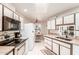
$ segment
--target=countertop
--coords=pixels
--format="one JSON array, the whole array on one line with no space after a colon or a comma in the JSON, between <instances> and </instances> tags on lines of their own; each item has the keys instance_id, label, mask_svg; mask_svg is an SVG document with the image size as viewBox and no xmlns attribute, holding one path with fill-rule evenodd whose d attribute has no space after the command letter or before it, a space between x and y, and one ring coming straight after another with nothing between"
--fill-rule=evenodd
<instances>
[{"instance_id":1,"label":"countertop","mask_svg":"<svg viewBox=\"0 0 79 59\"><path fill-rule=\"evenodd\" d=\"M0 46L0 55L5 55L10 52L10 51L14 49L14 46Z\"/></svg>"},{"instance_id":2,"label":"countertop","mask_svg":"<svg viewBox=\"0 0 79 59\"><path fill-rule=\"evenodd\" d=\"M48 37L52 39L57 40L63 42L69 43L70 44L79 45L79 39L73 38L72 41L68 41L63 39L55 38L58 36L56 35L44 35L44 37Z\"/></svg>"},{"instance_id":3,"label":"countertop","mask_svg":"<svg viewBox=\"0 0 79 59\"><path fill-rule=\"evenodd\" d=\"M15 45L13 44L15 47L15 48L21 44L22 43L26 41L28 39L20 39L22 40L18 43L15 43Z\"/></svg>"},{"instance_id":4,"label":"countertop","mask_svg":"<svg viewBox=\"0 0 79 59\"><path fill-rule=\"evenodd\" d=\"M24 39L26 38L21 38L21 42L15 44L9 45L0 46L0 55L6 55L7 54L16 47L20 45L20 44L24 42L29 38Z\"/></svg>"}]
</instances>

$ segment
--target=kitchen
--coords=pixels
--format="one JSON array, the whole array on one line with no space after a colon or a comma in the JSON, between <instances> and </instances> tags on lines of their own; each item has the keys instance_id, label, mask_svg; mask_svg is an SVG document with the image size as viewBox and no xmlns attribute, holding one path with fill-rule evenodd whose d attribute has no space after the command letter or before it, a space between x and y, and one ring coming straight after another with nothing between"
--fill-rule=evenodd
<instances>
[{"instance_id":1,"label":"kitchen","mask_svg":"<svg viewBox=\"0 0 79 59\"><path fill-rule=\"evenodd\" d=\"M63 3L65 4L61 3L39 3L37 4L33 3L0 3L0 55L79 55L79 4L77 3Z\"/></svg>"}]
</instances>

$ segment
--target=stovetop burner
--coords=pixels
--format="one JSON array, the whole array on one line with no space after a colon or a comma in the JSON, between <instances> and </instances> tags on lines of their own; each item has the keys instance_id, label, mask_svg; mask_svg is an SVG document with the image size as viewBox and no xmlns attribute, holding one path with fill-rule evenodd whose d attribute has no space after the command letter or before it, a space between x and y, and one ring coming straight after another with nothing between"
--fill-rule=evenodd
<instances>
[{"instance_id":1,"label":"stovetop burner","mask_svg":"<svg viewBox=\"0 0 79 59\"><path fill-rule=\"evenodd\" d=\"M8 46L17 46L18 45L23 41L21 40L18 42L13 41L5 45Z\"/></svg>"},{"instance_id":2,"label":"stovetop burner","mask_svg":"<svg viewBox=\"0 0 79 59\"><path fill-rule=\"evenodd\" d=\"M15 41L11 42L5 45L8 46L15 46L17 44L14 42Z\"/></svg>"},{"instance_id":3,"label":"stovetop burner","mask_svg":"<svg viewBox=\"0 0 79 59\"><path fill-rule=\"evenodd\" d=\"M0 46L13 46L17 47L18 46L23 42L28 39L20 39L20 38L17 40L13 39L2 41L0 42Z\"/></svg>"},{"instance_id":4,"label":"stovetop burner","mask_svg":"<svg viewBox=\"0 0 79 59\"><path fill-rule=\"evenodd\" d=\"M19 44L21 41L22 43L22 39L18 40L20 41L12 39L10 40L5 40L0 42L0 46L15 46Z\"/></svg>"}]
</instances>

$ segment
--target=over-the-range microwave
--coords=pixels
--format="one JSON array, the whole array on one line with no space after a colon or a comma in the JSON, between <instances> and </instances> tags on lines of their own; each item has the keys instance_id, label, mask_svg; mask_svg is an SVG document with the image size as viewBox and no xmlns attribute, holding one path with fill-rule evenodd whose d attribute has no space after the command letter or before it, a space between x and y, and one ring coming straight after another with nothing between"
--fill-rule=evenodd
<instances>
[{"instance_id":1,"label":"over-the-range microwave","mask_svg":"<svg viewBox=\"0 0 79 59\"><path fill-rule=\"evenodd\" d=\"M13 30L20 30L20 21L16 20L6 16L3 16L2 25L2 31L6 31Z\"/></svg>"}]
</instances>

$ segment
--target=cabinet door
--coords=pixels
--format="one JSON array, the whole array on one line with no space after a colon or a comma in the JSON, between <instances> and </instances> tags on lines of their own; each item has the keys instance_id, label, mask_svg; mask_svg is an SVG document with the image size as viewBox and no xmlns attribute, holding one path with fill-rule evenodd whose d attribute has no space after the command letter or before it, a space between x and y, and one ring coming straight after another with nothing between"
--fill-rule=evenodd
<instances>
[{"instance_id":1,"label":"cabinet door","mask_svg":"<svg viewBox=\"0 0 79 59\"><path fill-rule=\"evenodd\" d=\"M76 13L76 23L75 21L76 25L76 30L79 30L79 13Z\"/></svg>"},{"instance_id":2,"label":"cabinet door","mask_svg":"<svg viewBox=\"0 0 79 59\"><path fill-rule=\"evenodd\" d=\"M52 41L50 41L47 39L45 39L45 43L46 43L51 46L52 45Z\"/></svg>"},{"instance_id":3,"label":"cabinet door","mask_svg":"<svg viewBox=\"0 0 79 59\"><path fill-rule=\"evenodd\" d=\"M6 7L4 7L4 16L6 16L12 18L13 18L13 12Z\"/></svg>"},{"instance_id":4,"label":"cabinet door","mask_svg":"<svg viewBox=\"0 0 79 59\"><path fill-rule=\"evenodd\" d=\"M70 55L70 49L62 46L60 46L60 55Z\"/></svg>"},{"instance_id":5,"label":"cabinet door","mask_svg":"<svg viewBox=\"0 0 79 59\"><path fill-rule=\"evenodd\" d=\"M9 55L13 55L13 51L8 54Z\"/></svg>"},{"instance_id":6,"label":"cabinet door","mask_svg":"<svg viewBox=\"0 0 79 59\"><path fill-rule=\"evenodd\" d=\"M47 23L47 29L55 29L55 19L51 20L50 19Z\"/></svg>"},{"instance_id":7,"label":"cabinet door","mask_svg":"<svg viewBox=\"0 0 79 59\"><path fill-rule=\"evenodd\" d=\"M51 50L52 50L52 46L47 44L48 43L44 43L44 46Z\"/></svg>"},{"instance_id":8,"label":"cabinet door","mask_svg":"<svg viewBox=\"0 0 79 59\"><path fill-rule=\"evenodd\" d=\"M18 55L23 55L25 50L25 45L24 45L18 49Z\"/></svg>"},{"instance_id":9,"label":"cabinet door","mask_svg":"<svg viewBox=\"0 0 79 59\"><path fill-rule=\"evenodd\" d=\"M50 28L53 29L55 29L55 19L54 19L50 21L51 25L50 23Z\"/></svg>"},{"instance_id":10,"label":"cabinet door","mask_svg":"<svg viewBox=\"0 0 79 59\"><path fill-rule=\"evenodd\" d=\"M23 19L24 18L20 17L21 27L21 29L23 29L24 23L23 24Z\"/></svg>"},{"instance_id":11,"label":"cabinet door","mask_svg":"<svg viewBox=\"0 0 79 59\"><path fill-rule=\"evenodd\" d=\"M51 23L49 20L47 23L47 29L51 29L51 25L50 27Z\"/></svg>"},{"instance_id":12,"label":"cabinet door","mask_svg":"<svg viewBox=\"0 0 79 59\"><path fill-rule=\"evenodd\" d=\"M65 16L64 19L64 24L70 24L74 23L74 14L70 14L72 15Z\"/></svg>"},{"instance_id":13,"label":"cabinet door","mask_svg":"<svg viewBox=\"0 0 79 59\"><path fill-rule=\"evenodd\" d=\"M18 15L14 13L14 18L15 20L19 20L19 16Z\"/></svg>"},{"instance_id":14,"label":"cabinet door","mask_svg":"<svg viewBox=\"0 0 79 59\"><path fill-rule=\"evenodd\" d=\"M53 52L57 54L58 56L59 52L59 45L57 43L53 42Z\"/></svg>"},{"instance_id":15,"label":"cabinet door","mask_svg":"<svg viewBox=\"0 0 79 59\"><path fill-rule=\"evenodd\" d=\"M2 31L2 5L0 3L0 31Z\"/></svg>"},{"instance_id":16,"label":"cabinet door","mask_svg":"<svg viewBox=\"0 0 79 59\"><path fill-rule=\"evenodd\" d=\"M73 45L73 54L75 55L79 55L79 46L77 45Z\"/></svg>"},{"instance_id":17,"label":"cabinet door","mask_svg":"<svg viewBox=\"0 0 79 59\"><path fill-rule=\"evenodd\" d=\"M62 17L58 17L56 20L56 25L58 25L63 24L63 20Z\"/></svg>"},{"instance_id":18,"label":"cabinet door","mask_svg":"<svg viewBox=\"0 0 79 59\"><path fill-rule=\"evenodd\" d=\"M50 38L45 38L44 43L45 41L45 47L50 48L48 49L52 50L52 42Z\"/></svg>"}]
</instances>

